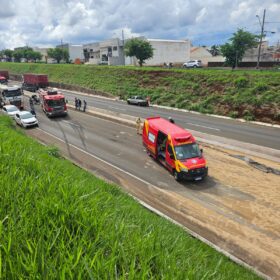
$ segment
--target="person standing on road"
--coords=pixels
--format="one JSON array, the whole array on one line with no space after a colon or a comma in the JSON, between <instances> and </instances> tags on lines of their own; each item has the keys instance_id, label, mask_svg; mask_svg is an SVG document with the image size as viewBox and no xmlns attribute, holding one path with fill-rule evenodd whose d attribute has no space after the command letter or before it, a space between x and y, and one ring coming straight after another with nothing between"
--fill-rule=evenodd
<instances>
[{"instance_id":1,"label":"person standing on road","mask_svg":"<svg viewBox=\"0 0 280 280\"><path fill-rule=\"evenodd\" d=\"M141 120L139 116L136 121L136 126L137 134L141 134Z\"/></svg>"},{"instance_id":2,"label":"person standing on road","mask_svg":"<svg viewBox=\"0 0 280 280\"><path fill-rule=\"evenodd\" d=\"M84 99L83 101L83 112L85 112L86 111L87 103Z\"/></svg>"},{"instance_id":3,"label":"person standing on road","mask_svg":"<svg viewBox=\"0 0 280 280\"><path fill-rule=\"evenodd\" d=\"M79 112L81 109L82 102L79 98L78 100L78 106Z\"/></svg>"}]
</instances>

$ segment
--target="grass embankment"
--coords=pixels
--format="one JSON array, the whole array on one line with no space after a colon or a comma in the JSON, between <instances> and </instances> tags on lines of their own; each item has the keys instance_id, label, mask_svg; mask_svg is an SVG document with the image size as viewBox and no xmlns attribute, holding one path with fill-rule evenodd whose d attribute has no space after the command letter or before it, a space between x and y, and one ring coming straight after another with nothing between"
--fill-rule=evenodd
<instances>
[{"instance_id":1,"label":"grass embankment","mask_svg":"<svg viewBox=\"0 0 280 280\"><path fill-rule=\"evenodd\" d=\"M280 123L280 71L240 71L200 69L196 70L192 69L188 70L151 68L121 67L114 67L83 65L55 65L20 63L0 63L0 68L10 70L10 72L21 74L27 72L44 73L48 74L51 81L60 82L68 84L78 85L115 95L119 95L123 98L137 94L146 96L150 96L153 103L197 111L204 113L217 114L238 118L242 117L248 120L257 120L271 122Z\"/></svg>"},{"instance_id":2,"label":"grass embankment","mask_svg":"<svg viewBox=\"0 0 280 280\"><path fill-rule=\"evenodd\" d=\"M116 186L108 184L59 157L55 149L42 146L15 129L10 120L0 115L0 279L247 279L258 279L252 273L230 261L225 257L201 242L191 237L180 228L144 209Z\"/></svg>"}]
</instances>

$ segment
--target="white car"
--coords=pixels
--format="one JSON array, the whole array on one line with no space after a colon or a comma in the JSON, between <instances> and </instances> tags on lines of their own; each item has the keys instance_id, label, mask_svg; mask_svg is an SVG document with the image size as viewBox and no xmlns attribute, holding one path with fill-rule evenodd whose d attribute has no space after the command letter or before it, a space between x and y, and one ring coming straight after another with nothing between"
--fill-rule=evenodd
<instances>
[{"instance_id":1,"label":"white car","mask_svg":"<svg viewBox=\"0 0 280 280\"><path fill-rule=\"evenodd\" d=\"M4 105L2 109L4 114L9 115L7 116L14 117L15 115L15 114L20 112L18 108L14 105Z\"/></svg>"},{"instance_id":2,"label":"white car","mask_svg":"<svg viewBox=\"0 0 280 280\"><path fill-rule=\"evenodd\" d=\"M183 68L198 68L202 67L202 63L201 60L191 60L183 64Z\"/></svg>"},{"instance_id":3,"label":"white car","mask_svg":"<svg viewBox=\"0 0 280 280\"><path fill-rule=\"evenodd\" d=\"M33 126L39 126L37 118L28 111L21 111L17 113L16 113L14 117L16 123L25 128Z\"/></svg>"}]
</instances>

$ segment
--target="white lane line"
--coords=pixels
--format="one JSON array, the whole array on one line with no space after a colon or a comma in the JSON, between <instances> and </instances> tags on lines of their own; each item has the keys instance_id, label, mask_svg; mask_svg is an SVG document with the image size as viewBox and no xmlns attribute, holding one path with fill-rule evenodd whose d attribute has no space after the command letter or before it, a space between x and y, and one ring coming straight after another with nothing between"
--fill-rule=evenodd
<instances>
[{"instance_id":1,"label":"white lane line","mask_svg":"<svg viewBox=\"0 0 280 280\"><path fill-rule=\"evenodd\" d=\"M187 124L194 126L206 128L211 130L222 131L220 129L206 126L196 124L192 123L190 123L188 122Z\"/></svg>"},{"instance_id":2,"label":"white lane line","mask_svg":"<svg viewBox=\"0 0 280 280\"><path fill-rule=\"evenodd\" d=\"M123 111L126 111L126 109L122 109L118 107L112 106L108 106L108 108L115 109Z\"/></svg>"}]
</instances>

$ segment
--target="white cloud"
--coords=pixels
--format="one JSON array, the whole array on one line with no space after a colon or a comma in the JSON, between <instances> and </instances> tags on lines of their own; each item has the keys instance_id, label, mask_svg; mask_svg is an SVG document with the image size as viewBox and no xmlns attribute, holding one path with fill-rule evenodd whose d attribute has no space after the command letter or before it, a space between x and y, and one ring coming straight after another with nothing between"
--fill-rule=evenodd
<instances>
[{"instance_id":1,"label":"white cloud","mask_svg":"<svg viewBox=\"0 0 280 280\"><path fill-rule=\"evenodd\" d=\"M266 21L275 22L279 21L280 7L279 0L203 0L114 0L66 0L62 1L52 0L43 0L39 1L33 0L0 0L0 49L9 48L25 45L41 46L58 45L61 41L73 43L85 43L102 40L117 36L121 38L122 29L126 38L141 35L151 38L178 39L191 39L197 44L206 45L223 43L239 28L244 28L251 32L260 32L259 24L255 14L262 15L263 9L267 9ZM279 23L277 24L267 24L266 28L279 32L270 37L271 43L275 43L280 37Z\"/></svg>"}]
</instances>

